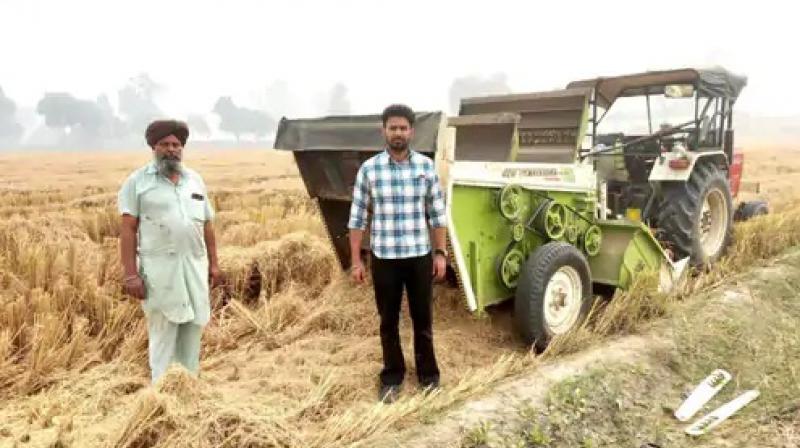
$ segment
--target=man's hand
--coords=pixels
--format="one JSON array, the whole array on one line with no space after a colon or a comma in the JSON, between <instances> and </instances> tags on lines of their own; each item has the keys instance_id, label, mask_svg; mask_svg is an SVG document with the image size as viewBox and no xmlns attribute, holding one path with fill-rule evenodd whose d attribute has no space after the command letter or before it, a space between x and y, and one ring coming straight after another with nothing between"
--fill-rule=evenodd
<instances>
[{"instance_id":1,"label":"man's hand","mask_svg":"<svg viewBox=\"0 0 800 448\"><path fill-rule=\"evenodd\" d=\"M351 267L350 272L351 277L354 282L360 284L365 282L365 276L363 263L359 261L359 262L352 263Z\"/></svg>"},{"instance_id":2,"label":"man's hand","mask_svg":"<svg viewBox=\"0 0 800 448\"><path fill-rule=\"evenodd\" d=\"M138 235L138 218L126 213L122 215L120 227L120 245L123 280L123 293L128 296L143 300L145 299L145 287L142 278L139 276L136 258L136 250Z\"/></svg>"},{"instance_id":3,"label":"man's hand","mask_svg":"<svg viewBox=\"0 0 800 448\"><path fill-rule=\"evenodd\" d=\"M221 285L223 281L223 275L218 265L209 265L209 278L210 288L212 289L216 287Z\"/></svg>"},{"instance_id":4,"label":"man's hand","mask_svg":"<svg viewBox=\"0 0 800 448\"><path fill-rule=\"evenodd\" d=\"M444 279L446 271L446 259L444 255L439 254L435 254L433 261L433 276L436 282L441 281Z\"/></svg>"},{"instance_id":5,"label":"man's hand","mask_svg":"<svg viewBox=\"0 0 800 448\"><path fill-rule=\"evenodd\" d=\"M141 300L145 300L145 290L144 283L142 279L139 275L131 275L125 277L124 282L123 289L124 287L124 293L130 296Z\"/></svg>"},{"instance_id":6,"label":"man's hand","mask_svg":"<svg viewBox=\"0 0 800 448\"><path fill-rule=\"evenodd\" d=\"M349 235L351 255L351 262L350 275L353 281L358 284L364 283L365 277L365 271L361 256L361 245L363 237L363 230L359 229L351 229Z\"/></svg>"}]
</instances>

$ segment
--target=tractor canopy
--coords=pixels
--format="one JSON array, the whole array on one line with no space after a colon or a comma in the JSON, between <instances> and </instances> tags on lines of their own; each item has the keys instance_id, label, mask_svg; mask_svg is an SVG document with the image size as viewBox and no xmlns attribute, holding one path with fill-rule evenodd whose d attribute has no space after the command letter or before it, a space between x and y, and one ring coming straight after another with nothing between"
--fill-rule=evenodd
<instances>
[{"instance_id":1,"label":"tractor canopy","mask_svg":"<svg viewBox=\"0 0 800 448\"><path fill-rule=\"evenodd\" d=\"M667 85L684 84L689 84L695 87L699 96L704 97L716 97L727 98L735 102L747 82L746 76L736 75L721 67L703 68L693 68L659 71L652 71L628 75L596 78L571 82L567 85L567 89L578 88L593 88L596 92L598 107L609 108L618 97L637 96L648 94L663 94Z\"/></svg>"}]
</instances>

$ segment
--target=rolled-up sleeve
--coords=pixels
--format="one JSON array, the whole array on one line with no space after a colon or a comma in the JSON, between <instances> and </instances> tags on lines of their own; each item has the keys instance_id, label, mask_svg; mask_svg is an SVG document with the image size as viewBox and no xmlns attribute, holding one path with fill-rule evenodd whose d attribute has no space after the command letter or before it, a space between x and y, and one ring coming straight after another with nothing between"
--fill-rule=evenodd
<instances>
[{"instance_id":1,"label":"rolled-up sleeve","mask_svg":"<svg viewBox=\"0 0 800 448\"><path fill-rule=\"evenodd\" d=\"M364 230L366 227L366 221L368 214L368 207L370 198L369 185L365 167L362 165L357 174L353 194L348 225L348 229L357 229Z\"/></svg>"},{"instance_id":2,"label":"rolled-up sleeve","mask_svg":"<svg viewBox=\"0 0 800 448\"><path fill-rule=\"evenodd\" d=\"M134 217L139 217L139 211L136 187L136 177L133 175L126 179L118 193L118 210L121 215L130 215Z\"/></svg>"},{"instance_id":3,"label":"rolled-up sleeve","mask_svg":"<svg viewBox=\"0 0 800 448\"><path fill-rule=\"evenodd\" d=\"M429 193L426 198L426 205L429 217L429 223L431 227L437 228L446 227L446 220L444 199L440 184L439 178L434 169L431 168L429 177L430 181Z\"/></svg>"},{"instance_id":4,"label":"rolled-up sleeve","mask_svg":"<svg viewBox=\"0 0 800 448\"><path fill-rule=\"evenodd\" d=\"M201 184L205 200L204 201L204 209L205 221L211 221L214 219L215 213L214 207L213 207L211 198L208 193L208 190L202 178L199 178L199 183Z\"/></svg>"}]
</instances>

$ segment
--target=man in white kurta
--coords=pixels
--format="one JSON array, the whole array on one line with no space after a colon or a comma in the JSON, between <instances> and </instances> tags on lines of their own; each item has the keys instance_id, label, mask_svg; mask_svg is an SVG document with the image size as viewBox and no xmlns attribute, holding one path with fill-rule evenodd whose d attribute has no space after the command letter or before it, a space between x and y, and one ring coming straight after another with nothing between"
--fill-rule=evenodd
<instances>
[{"instance_id":1,"label":"man in white kurta","mask_svg":"<svg viewBox=\"0 0 800 448\"><path fill-rule=\"evenodd\" d=\"M153 149L154 160L130 174L118 193L118 210L122 216L121 241L122 262L125 276L125 289L128 294L141 300L148 324L148 347L152 381L156 381L166 370L172 361L177 361L194 374L198 374L202 332L210 317L209 282L216 283L220 276L211 221L215 215L203 181L199 174L181 164L182 150L188 136L188 128L181 122L166 120L152 123L146 134L148 142Z\"/></svg>"}]
</instances>

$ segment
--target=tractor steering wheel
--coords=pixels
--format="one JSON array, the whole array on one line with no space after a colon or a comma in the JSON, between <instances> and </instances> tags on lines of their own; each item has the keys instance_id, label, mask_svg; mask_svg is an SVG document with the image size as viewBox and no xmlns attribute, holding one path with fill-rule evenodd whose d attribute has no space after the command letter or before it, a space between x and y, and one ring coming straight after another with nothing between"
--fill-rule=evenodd
<instances>
[{"instance_id":1,"label":"tractor steering wheel","mask_svg":"<svg viewBox=\"0 0 800 448\"><path fill-rule=\"evenodd\" d=\"M679 142L688 148L689 136L693 134L696 130L696 124L695 119L684 123L661 130L649 135L633 141L625 145L637 144L654 140L658 143L659 147L662 147L666 144L674 145L674 144Z\"/></svg>"},{"instance_id":2,"label":"tractor steering wheel","mask_svg":"<svg viewBox=\"0 0 800 448\"><path fill-rule=\"evenodd\" d=\"M662 143L661 138L679 133L690 134L694 132L696 128L688 126L696 125L696 120L691 120L684 123L662 130L656 132L652 134L635 139L622 145L622 148L624 148L653 140L658 141L660 146ZM605 148L584 154L581 158L606 154L611 155L613 151L619 148L618 146L610 146L612 147ZM685 136L673 139L673 141L681 141L686 144L687 137Z\"/></svg>"}]
</instances>

